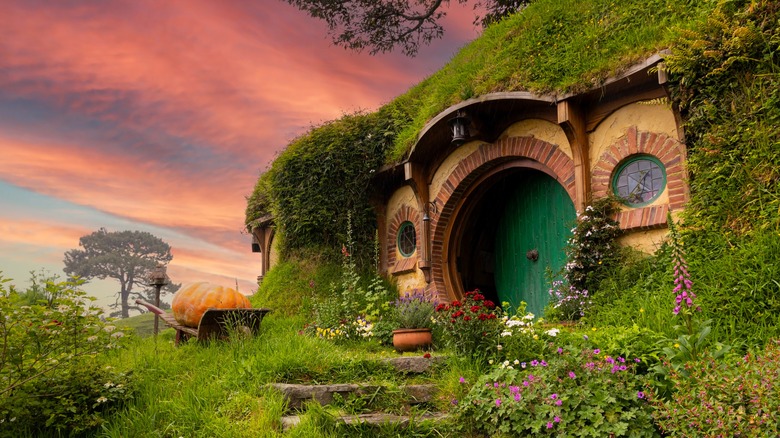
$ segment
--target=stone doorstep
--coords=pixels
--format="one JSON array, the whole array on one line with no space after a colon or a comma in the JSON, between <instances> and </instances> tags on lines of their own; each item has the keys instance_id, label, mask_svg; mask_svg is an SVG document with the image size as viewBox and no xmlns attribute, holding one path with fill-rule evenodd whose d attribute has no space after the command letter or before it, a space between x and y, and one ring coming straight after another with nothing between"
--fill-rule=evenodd
<instances>
[{"instance_id":1,"label":"stone doorstep","mask_svg":"<svg viewBox=\"0 0 780 438\"><path fill-rule=\"evenodd\" d=\"M428 358L421 356L401 356L399 357L383 359L383 362L387 363L395 368L396 371L404 373L414 373L418 374L427 372L434 364L438 364L442 362L446 359L446 356L432 356Z\"/></svg>"},{"instance_id":2,"label":"stone doorstep","mask_svg":"<svg viewBox=\"0 0 780 438\"><path fill-rule=\"evenodd\" d=\"M408 425L413 419L415 422L424 421L439 421L447 418L449 414L443 413L428 413L417 416L398 415L383 413L367 413L369 414L349 415L344 415L336 417L336 421L351 425L356 424L381 425L386 424L392 424L404 427ZM286 431L300 423L301 419L298 415L281 417L283 431Z\"/></svg>"},{"instance_id":3,"label":"stone doorstep","mask_svg":"<svg viewBox=\"0 0 780 438\"><path fill-rule=\"evenodd\" d=\"M372 394L383 391L383 387L376 385L346 384L314 385L275 383L268 385L282 393L288 402L288 409L300 410L305 401L313 400L322 405L331 404L334 400L334 395L339 394L345 398L352 394L359 396ZM421 384L419 385L405 385L400 388L408 399L409 405L431 402L437 390L436 386L432 384Z\"/></svg>"}]
</instances>

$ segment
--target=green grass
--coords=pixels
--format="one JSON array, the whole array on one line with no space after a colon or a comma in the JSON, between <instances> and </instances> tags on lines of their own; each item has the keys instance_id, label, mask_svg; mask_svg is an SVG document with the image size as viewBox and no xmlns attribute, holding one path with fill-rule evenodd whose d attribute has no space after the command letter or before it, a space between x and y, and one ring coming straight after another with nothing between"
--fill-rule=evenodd
<instances>
[{"instance_id":1,"label":"green grass","mask_svg":"<svg viewBox=\"0 0 780 438\"><path fill-rule=\"evenodd\" d=\"M143 314L134 316L127 318L115 320L115 326L122 328L127 328L132 329L133 333L140 337L147 337L153 335L154 331L154 314L150 313L145 313ZM167 326L161 320L159 323L159 329L163 329Z\"/></svg>"},{"instance_id":2,"label":"green grass","mask_svg":"<svg viewBox=\"0 0 780 438\"><path fill-rule=\"evenodd\" d=\"M264 318L261 335L253 338L237 338L229 342L215 342L204 344L191 341L178 347L173 347L173 330L166 330L156 338L134 339L130 346L113 359L113 366L133 371L136 384L135 397L124 409L109 419L97 436L211 436L230 437L279 435L281 416L285 403L277 393L266 388L266 384L276 382L317 384L359 382L381 384L392 388L408 382L418 383L452 379L451 375L457 371L436 371L433 375L404 379L379 359L398 356L391 348L364 342L338 344L309 336L298 334L304 319L277 315ZM307 419L290 436L324 436L335 431L332 424L317 428L318 420ZM391 391L373 406L392 412L401 412L400 398ZM447 396L443 396L441 404L446 407ZM341 430L335 436L343 436Z\"/></svg>"}]
</instances>

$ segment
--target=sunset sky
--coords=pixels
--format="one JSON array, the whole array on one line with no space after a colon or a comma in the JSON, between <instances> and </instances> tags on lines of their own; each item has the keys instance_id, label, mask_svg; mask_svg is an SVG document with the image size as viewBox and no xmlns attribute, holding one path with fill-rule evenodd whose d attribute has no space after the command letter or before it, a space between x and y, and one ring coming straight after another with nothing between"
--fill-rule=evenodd
<instances>
[{"instance_id":1,"label":"sunset sky","mask_svg":"<svg viewBox=\"0 0 780 438\"><path fill-rule=\"evenodd\" d=\"M0 272L24 288L30 272L42 269L63 276L63 252L78 247L78 238L105 226L109 231L146 230L170 243L174 257L168 272L174 282L211 281L253 292L260 259L250 251L250 237L242 232L246 200L257 178L279 151L309 127L357 110L372 110L402 93L445 64L458 49L477 35L471 6L454 3L445 22L445 37L408 59L399 54L371 56L332 46L324 25L280 1L173 0L75 1L0 0L0 194ZM95 280L85 288L105 305L113 301L119 283Z\"/></svg>"}]
</instances>

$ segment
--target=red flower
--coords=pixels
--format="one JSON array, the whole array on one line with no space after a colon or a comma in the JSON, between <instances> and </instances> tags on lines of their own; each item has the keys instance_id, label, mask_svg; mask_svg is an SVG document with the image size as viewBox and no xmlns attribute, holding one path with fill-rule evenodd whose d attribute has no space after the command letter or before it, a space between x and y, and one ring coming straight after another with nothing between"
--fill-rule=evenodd
<instances>
[{"instance_id":1,"label":"red flower","mask_svg":"<svg viewBox=\"0 0 780 438\"><path fill-rule=\"evenodd\" d=\"M484 321L488 319L488 315L483 313L481 313L478 317L478 318L480 321Z\"/></svg>"},{"instance_id":2,"label":"red flower","mask_svg":"<svg viewBox=\"0 0 780 438\"><path fill-rule=\"evenodd\" d=\"M485 300L484 304L488 309L492 309L495 308L495 304L491 301L489 300Z\"/></svg>"},{"instance_id":3,"label":"red flower","mask_svg":"<svg viewBox=\"0 0 780 438\"><path fill-rule=\"evenodd\" d=\"M448 305L444 303L441 303L437 305L436 310L438 312L450 310Z\"/></svg>"},{"instance_id":4,"label":"red flower","mask_svg":"<svg viewBox=\"0 0 780 438\"><path fill-rule=\"evenodd\" d=\"M496 315L494 314L489 314L488 317L488 319L496 319Z\"/></svg>"},{"instance_id":5,"label":"red flower","mask_svg":"<svg viewBox=\"0 0 780 438\"><path fill-rule=\"evenodd\" d=\"M465 321L470 321L471 319L471 317L467 315L468 316L466 316L462 319Z\"/></svg>"},{"instance_id":6,"label":"red flower","mask_svg":"<svg viewBox=\"0 0 780 438\"><path fill-rule=\"evenodd\" d=\"M461 302L457 300L455 301L453 301L452 304L453 307L459 307L461 306Z\"/></svg>"},{"instance_id":7,"label":"red flower","mask_svg":"<svg viewBox=\"0 0 780 438\"><path fill-rule=\"evenodd\" d=\"M426 353L422 356L427 359L431 358L431 357L430 353Z\"/></svg>"},{"instance_id":8,"label":"red flower","mask_svg":"<svg viewBox=\"0 0 780 438\"><path fill-rule=\"evenodd\" d=\"M463 315L464 313L463 311L459 310L455 312L452 315L453 318L457 318Z\"/></svg>"},{"instance_id":9,"label":"red flower","mask_svg":"<svg viewBox=\"0 0 780 438\"><path fill-rule=\"evenodd\" d=\"M481 307L477 305L474 305L473 307L472 305L470 309L472 313L476 313L480 311Z\"/></svg>"},{"instance_id":10,"label":"red flower","mask_svg":"<svg viewBox=\"0 0 780 438\"><path fill-rule=\"evenodd\" d=\"M484 295L480 294L475 294L473 297L474 300L477 301L481 301L485 299Z\"/></svg>"}]
</instances>

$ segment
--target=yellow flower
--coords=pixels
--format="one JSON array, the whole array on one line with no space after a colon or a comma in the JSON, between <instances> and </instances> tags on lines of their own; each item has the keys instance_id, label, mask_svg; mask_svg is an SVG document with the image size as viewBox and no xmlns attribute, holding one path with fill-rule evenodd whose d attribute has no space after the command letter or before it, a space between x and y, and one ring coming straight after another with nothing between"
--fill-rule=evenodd
<instances>
[{"instance_id":1,"label":"yellow flower","mask_svg":"<svg viewBox=\"0 0 780 438\"><path fill-rule=\"evenodd\" d=\"M592 331L597 331L597 329L598 328L594 327L593 326Z\"/></svg>"},{"instance_id":2,"label":"yellow flower","mask_svg":"<svg viewBox=\"0 0 780 438\"><path fill-rule=\"evenodd\" d=\"M679 343L675 343L674 346L675 348L679 348L680 346L680 344Z\"/></svg>"},{"instance_id":3,"label":"yellow flower","mask_svg":"<svg viewBox=\"0 0 780 438\"><path fill-rule=\"evenodd\" d=\"M640 308L639 312L642 313L646 312L645 311L644 308Z\"/></svg>"}]
</instances>

